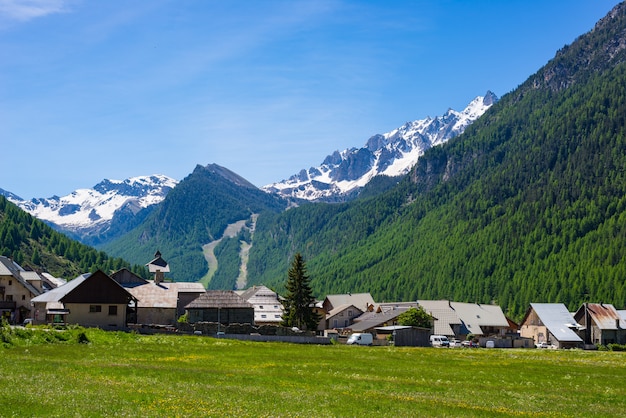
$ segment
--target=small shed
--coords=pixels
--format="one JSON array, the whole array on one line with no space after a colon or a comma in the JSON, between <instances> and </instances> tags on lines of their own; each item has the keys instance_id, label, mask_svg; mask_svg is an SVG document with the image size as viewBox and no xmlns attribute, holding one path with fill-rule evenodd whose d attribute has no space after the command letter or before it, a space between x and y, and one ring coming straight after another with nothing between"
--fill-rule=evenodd
<instances>
[{"instance_id":1,"label":"small shed","mask_svg":"<svg viewBox=\"0 0 626 418\"><path fill-rule=\"evenodd\" d=\"M430 347L430 336L432 332L430 328L429 328L395 325L396 326L377 327L375 329L378 339L387 338L387 336L391 336L395 346Z\"/></svg>"},{"instance_id":2,"label":"small shed","mask_svg":"<svg viewBox=\"0 0 626 418\"><path fill-rule=\"evenodd\" d=\"M243 324L254 324L254 306L246 301L233 291L213 290L209 290L199 296L184 307L188 315L188 320L190 323L201 322L211 322L218 323L225 325L238 323Z\"/></svg>"}]
</instances>

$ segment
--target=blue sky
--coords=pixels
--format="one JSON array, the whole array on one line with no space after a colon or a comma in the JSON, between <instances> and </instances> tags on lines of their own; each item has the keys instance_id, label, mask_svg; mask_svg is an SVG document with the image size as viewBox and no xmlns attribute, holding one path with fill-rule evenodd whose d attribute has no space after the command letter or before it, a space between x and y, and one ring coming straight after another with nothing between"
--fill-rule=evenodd
<instances>
[{"instance_id":1,"label":"blue sky","mask_svg":"<svg viewBox=\"0 0 626 418\"><path fill-rule=\"evenodd\" d=\"M332 151L363 146L371 135L390 131L409 121L442 114L449 108L462 110L473 98L490 90L501 96L514 89L549 60L557 50L586 32L616 4L617 0L483 1L230 0L105 0L0 0L0 142L1 146L0 187L26 198L68 194L75 189L91 187L103 179L123 179L137 175L164 174L181 180L199 164L219 163L259 186L287 178L304 168L319 165Z\"/></svg>"}]
</instances>

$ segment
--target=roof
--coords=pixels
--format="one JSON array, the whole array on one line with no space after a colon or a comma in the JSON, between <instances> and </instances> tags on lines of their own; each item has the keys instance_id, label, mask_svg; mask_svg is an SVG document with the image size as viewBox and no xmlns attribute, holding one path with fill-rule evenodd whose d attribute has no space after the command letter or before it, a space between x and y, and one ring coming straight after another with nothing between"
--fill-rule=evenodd
<instances>
[{"instance_id":1,"label":"roof","mask_svg":"<svg viewBox=\"0 0 626 418\"><path fill-rule=\"evenodd\" d=\"M47 302L80 303L91 303L99 301L105 301L107 302L117 300L112 303L120 303L121 299L125 299L129 300L134 297L127 290L105 273L100 270L95 272L83 274L61 286L53 289L32 299L32 302ZM75 292L82 285L81 290Z\"/></svg>"},{"instance_id":2,"label":"roof","mask_svg":"<svg viewBox=\"0 0 626 418\"><path fill-rule=\"evenodd\" d=\"M157 284L153 281L146 281L142 284L131 283L127 284L123 284L123 287L137 299L137 308L177 308L179 296L180 293L196 293L200 294L205 292L205 288L201 283L179 282L162 282Z\"/></svg>"},{"instance_id":3,"label":"roof","mask_svg":"<svg viewBox=\"0 0 626 418\"><path fill-rule=\"evenodd\" d=\"M59 302L64 297L84 282L87 278L91 276L91 273L87 273L79 276L74 279L69 281L63 285L53 289L48 292L42 294L32 299L32 302Z\"/></svg>"},{"instance_id":4,"label":"roof","mask_svg":"<svg viewBox=\"0 0 626 418\"><path fill-rule=\"evenodd\" d=\"M248 308L253 309L253 305L243 299L233 291L215 290L209 290L199 296L187 305L186 304L185 309L199 309L222 308Z\"/></svg>"},{"instance_id":5,"label":"roof","mask_svg":"<svg viewBox=\"0 0 626 418\"><path fill-rule=\"evenodd\" d=\"M125 287L132 284L139 285L148 283L148 281L140 277L126 268L122 268L111 275L114 280L120 284Z\"/></svg>"},{"instance_id":6,"label":"roof","mask_svg":"<svg viewBox=\"0 0 626 418\"><path fill-rule=\"evenodd\" d=\"M347 310L351 307L358 311L358 315L353 316L355 317L361 314L362 314L363 311L357 307L351 304L345 304L347 305L342 305L332 309L331 311L327 313L326 317L327 319L331 318L336 315Z\"/></svg>"},{"instance_id":7,"label":"roof","mask_svg":"<svg viewBox=\"0 0 626 418\"><path fill-rule=\"evenodd\" d=\"M256 304L256 302L267 301L267 303L276 302L278 301L278 297L277 293L267 287L263 285L251 287L245 290L236 292L243 299L247 301L254 300Z\"/></svg>"},{"instance_id":8,"label":"roof","mask_svg":"<svg viewBox=\"0 0 626 418\"><path fill-rule=\"evenodd\" d=\"M584 310L586 306L587 311L595 323L598 328L605 330L609 330L626 329L626 319L622 318L613 305L601 303L585 303L579 310ZM580 318L577 311L576 317Z\"/></svg>"},{"instance_id":9,"label":"roof","mask_svg":"<svg viewBox=\"0 0 626 418\"><path fill-rule=\"evenodd\" d=\"M407 329L411 329L414 327L410 326L394 325L396 326L390 326L378 327L374 328L378 331L393 331Z\"/></svg>"},{"instance_id":10,"label":"roof","mask_svg":"<svg viewBox=\"0 0 626 418\"><path fill-rule=\"evenodd\" d=\"M582 340L573 330L581 327L576 321L565 305L561 303L531 303L522 323L523 325L531 310L534 310L536 314L549 331L558 341L565 342L582 342Z\"/></svg>"},{"instance_id":11,"label":"roof","mask_svg":"<svg viewBox=\"0 0 626 418\"><path fill-rule=\"evenodd\" d=\"M327 295L325 300L329 302L333 308L343 305L351 304L357 307L363 311L366 311L369 305L374 305L375 303L372 297L369 293L346 293L348 294L343 294Z\"/></svg>"},{"instance_id":12,"label":"roof","mask_svg":"<svg viewBox=\"0 0 626 418\"><path fill-rule=\"evenodd\" d=\"M145 265L148 266L149 272L153 273L158 271L165 272L170 272L170 269L168 264L161 256L161 254L158 250L155 254L155 258Z\"/></svg>"},{"instance_id":13,"label":"roof","mask_svg":"<svg viewBox=\"0 0 626 418\"><path fill-rule=\"evenodd\" d=\"M54 285L54 287L57 287L61 286L67 282L65 279L55 277L50 274L46 272L41 273L48 281Z\"/></svg>"},{"instance_id":14,"label":"roof","mask_svg":"<svg viewBox=\"0 0 626 418\"><path fill-rule=\"evenodd\" d=\"M452 307L451 302L447 300L417 300L418 304L428 313L436 319L433 322L433 333L439 335L454 336L455 333L452 327L454 325L462 325L463 323L458 314Z\"/></svg>"},{"instance_id":15,"label":"roof","mask_svg":"<svg viewBox=\"0 0 626 418\"><path fill-rule=\"evenodd\" d=\"M462 321L464 325L471 334L478 335L485 335L481 327L508 327L509 323L501 309L498 305L479 304L475 303L451 302L452 307Z\"/></svg>"},{"instance_id":16,"label":"roof","mask_svg":"<svg viewBox=\"0 0 626 418\"><path fill-rule=\"evenodd\" d=\"M363 331L382 326L388 322L393 320L410 308L399 307L401 308L391 309L381 313L373 312L366 312L354 320L354 323L350 327L353 332Z\"/></svg>"}]
</instances>

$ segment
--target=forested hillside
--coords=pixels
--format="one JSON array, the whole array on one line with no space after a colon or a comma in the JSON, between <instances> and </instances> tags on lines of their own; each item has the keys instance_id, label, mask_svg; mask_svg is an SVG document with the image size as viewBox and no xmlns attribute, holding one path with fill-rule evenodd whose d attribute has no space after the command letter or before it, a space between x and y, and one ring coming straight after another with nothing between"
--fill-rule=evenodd
<instances>
[{"instance_id":1,"label":"forested hillside","mask_svg":"<svg viewBox=\"0 0 626 418\"><path fill-rule=\"evenodd\" d=\"M626 14L624 5L619 5L590 32L557 53L556 57L514 91L505 96L463 134L444 145L427 151L407 178L386 194L345 205L309 205L269 217L259 217L248 268L250 281L281 289L291 256L298 251L304 255L316 295L339 292L371 292L377 301L447 298L464 302L499 303L511 316L519 318L530 302L565 302L573 310L583 301L610 302L621 308L626 306L626 69Z\"/></svg>"},{"instance_id":2,"label":"forested hillside","mask_svg":"<svg viewBox=\"0 0 626 418\"><path fill-rule=\"evenodd\" d=\"M207 272L208 266L202 252L202 246L222 237L227 225L236 221L249 219L253 213L278 212L286 208L286 201L276 196L265 193L234 173L220 166L213 164L206 166L197 166L193 172L170 191L164 201L137 227L121 238L100 248L109 253L138 263L150 261L152 255L158 248L171 267L171 278L177 281L199 281ZM226 256L232 258L233 253L226 251ZM235 282L237 274L230 281Z\"/></svg>"},{"instance_id":3,"label":"forested hillside","mask_svg":"<svg viewBox=\"0 0 626 418\"><path fill-rule=\"evenodd\" d=\"M92 272L98 269L107 272L117 271L122 268L127 268L139 275L147 278L147 270L142 266L132 266L121 258L111 258L107 254L75 241L56 231L7 200L4 196L0 196L0 255L11 257L24 268L35 270L39 269L60 278L68 280L72 279L83 273Z\"/></svg>"}]
</instances>

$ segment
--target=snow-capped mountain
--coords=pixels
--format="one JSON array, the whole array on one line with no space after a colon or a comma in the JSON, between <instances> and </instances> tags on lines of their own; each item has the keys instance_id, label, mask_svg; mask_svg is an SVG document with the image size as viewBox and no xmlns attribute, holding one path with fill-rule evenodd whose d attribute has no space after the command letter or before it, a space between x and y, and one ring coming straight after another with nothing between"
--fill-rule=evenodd
<instances>
[{"instance_id":1,"label":"snow-capped mountain","mask_svg":"<svg viewBox=\"0 0 626 418\"><path fill-rule=\"evenodd\" d=\"M79 237L83 242L87 236L102 234L110 227L114 217L126 218L126 214L135 215L140 211L162 201L170 190L177 184L176 180L163 175L137 176L124 180L104 180L90 189L80 189L62 197L54 196L50 198L34 198L30 200L21 200L14 195L6 197L24 210L39 219L52 224L65 232L69 232Z\"/></svg>"},{"instance_id":2,"label":"snow-capped mountain","mask_svg":"<svg viewBox=\"0 0 626 418\"><path fill-rule=\"evenodd\" d=\"M461 112L450 109L442 116L409 122L390 132L372 136L363 148L353 148L335 152L327 157L320 166L304 170L288 179L262 187L267 192L276 193L282 196L317 201L331 201L346 200L369 182L374 176L381 175L392 177L407 174L427 148L441 144L460 134L498 100L496 95L489 91L483 96L478 96Z\"/></svg>"}]
</instances>

